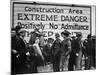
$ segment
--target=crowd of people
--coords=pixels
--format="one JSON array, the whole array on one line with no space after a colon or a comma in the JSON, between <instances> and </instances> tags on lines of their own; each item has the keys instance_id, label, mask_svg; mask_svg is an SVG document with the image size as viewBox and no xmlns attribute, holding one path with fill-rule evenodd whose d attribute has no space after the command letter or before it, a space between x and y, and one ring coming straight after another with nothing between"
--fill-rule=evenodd
<instances>
[{"instance_id":1,"label":"crowd of people","mask_svg":"<svg viewBox=\"0 0 100 75\"><path fill-rule=\"evenodd\" d=\"M60 35L59 33L55 33L55 41L53 38L49 38L46 40L44 39L44 35L42 34L36 29L32 32L30 34L30 39L28 43L26 43L24 39L25 35L25 30L24 30L19 26L14 27L16 28L12 28L11 33L11 73L12 75L16 74L33 73L38 73L38 71L37 67L42 66L44 66L48 64L52 64L53 66L53 71L56 72L65 71L64 67L66 67L68 68L68 71L81 70L82 68L82 60L84 56L84 69L86 70L95 69L96 67L96 38L91 36L90 33L87 37L87 39L83 40L82 39L82 33L77 33L76 36L74 36L70 37L70 32L66 30L65 29L62 33L61 31L61 37L63 37L63 40L60 39ZM67 59L68 64L69 65L65 66L66 61Z\"/></svg>"}]
</instances>

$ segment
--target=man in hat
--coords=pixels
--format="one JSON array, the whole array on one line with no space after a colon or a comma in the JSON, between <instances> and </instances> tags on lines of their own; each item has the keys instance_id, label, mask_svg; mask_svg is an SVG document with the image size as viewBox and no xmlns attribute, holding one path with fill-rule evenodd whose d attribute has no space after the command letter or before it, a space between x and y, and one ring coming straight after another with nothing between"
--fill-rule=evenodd
<instances>
[{"instance_id":1,"label":"man in hat","mask_svg":"<svg viewBox=\"0 0 100 75\"><path fill-rule=\"evenodd\" d=\"M16 35L19 36L19 31L23 28L21 26L17 26L15 27Z\"/></svg>"},{"instance_id":2,"label":"man in hat","mask_svg":"<svg viewBox=\"0 0 100 75\"><path fill-rule=\"evenodd\" d=\"M16 42L17 40L16 31L13 27L11 30L11 73L14 74L16 72L17 62L18 61L16 57L17 53L16 48L17 43Z\"/></svg>"},{"instance_id":3,"label":"man in hat","mask_svg":"<svg viewBox=\"0 0 100 75\"><path fill-rule=\"evenodd\" d=\"M90 34L89 36L88 34L87 39L84 45L85 47L85 57L87 57L86 61L85 62L85 68L86 70L91 69L92 66L93 68L93 54L92 56L93 52L93 42Z\"/></svg>"},{"instance_id":4,"label":"man in hat","mask_svg":"<svg viewBox=\"0 0 100 75\"><path fill-rule=\"evenodd\" d=\"M31 67L30 68L31 70L30 71L34 73L35 73L39 72L37 70L38 63L39 64L41 63L37 61L40 59L36 58L39 56L35 56L35 52L36 53L34 48L33 47L34 44L36 44L36 39L38 38L39 39L39 43L37 44L38 46L39 51L42 52L41 48L41 44L43 44L44 38L43 39L44 35L37 29L34 29L34 31L32 31L30 35L31 35L30 38L29 43L30 47L30 51L29 49L31 64L30 62ZM41 43L41 41L42 41L42 42Z\"/></svg>"},{"instance_id":5,"label":"man in hat","mask_svg":"<svg viewBox=\"0 0 100 75\"><path fill-rule=\"evenodd\" d=\"M43 50L43 54L45 58L45 64L51 64L52 62L52 49L53 39L52 38L48 38L47 43L48 44L44 45Z\"/></svg>"},{"instance_id":6,"label":"man in hat","mask_svg":"<svg viewBox=\"0 0 100 75\"><path fill-rule=\"evenodd\" d=\"M65 32L64 30L61 34L64 40L62 41L61 54L61 70L63 71L64 70L64 66L65 60L66 60L68 55L70 54L71 50L71 41L69 36L70 34L70 32L69 32L65 30Z\"/></svg>"},{"instance_id":7,"label":"man in hat","mask_svg":"<svg viewBox=\"0 0 100 75\"><path fill-rule=\"evenodd\" d=\"M76 36L77 37L75 41L75 45L74 48L76 56L76 63L75 68L76 70L80 70L81 69L81 65L82 55L82 48L83 50L82 43L82 33L77 33Z\"/></svg>"},{"instance_id":8,"label":"man in hat","mask_svg":"<svg viewBox=\"0 0 100 75\"><path fill-rule=\"evenodd\" d=\"M19 74L25 73L27 68L26 67L25 60L26 62L26 53L27 49L26 51L26 45L24 41L25 33L26 31L22 29L21 28L18 32L19 36L18 34L17 39L16 44L17 42L16 47L17 56L16 57L18 58L19 62L18 64L16 73Z\"/></svg>"},{"instance_id":9,"label":"man in hat","mask_svg":"<svg viewBox=\"0 0 100 75\"><path fill-rule=\"evenodd\" d=\"M12 74L16 74L16 73L19 73L19 69L20 67L19 67L19 64L20 64L19 58L20 56L19 56L22 51L21 50L25 50L20 48L21 45L19 44L20 42L19 41L20 41L20 38L21 36L24 37L23 35L20 35L19 30L21 33L22 34L23 31L22 31L20 26L17 26L15 28L12 28L12 30L11 30L11 52L12 54L11 54L11 58L12 60L11 60L12 65L11 65L11 71L12 71ZM21 30L21 31L20 30Z\"/></svg>"},{"instance_id":10,"label":"man in hat","mask_svg":"<svg viewBox=\"0 0 100 75\"><path fill-rule=\"evenodd\" d=\"M52 52L53 60L52 58L53 62L53 68L54 72L56 72L60 71L60 59L61 47L61 40L58 38L60 37L59 33L56 33L55 36L56 40L54 42L52 46Z\"/></svg>"}]
</instances>

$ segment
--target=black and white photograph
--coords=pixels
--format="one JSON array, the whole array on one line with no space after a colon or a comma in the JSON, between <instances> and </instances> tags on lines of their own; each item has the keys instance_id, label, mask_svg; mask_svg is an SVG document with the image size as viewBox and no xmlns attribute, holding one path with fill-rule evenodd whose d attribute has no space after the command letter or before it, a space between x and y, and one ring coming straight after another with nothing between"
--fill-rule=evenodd
<instances>
[{"instance_id":1,"label":"black and white photograph","mask_svg":"<svg viewBox=\"0 0 100 75\"><path fill-rule=\"evenodd\" d=\"M11 23L10 27L11 43L11 75L29 74L40 73L62 72L80 71L87 70L96 70L96 7L95 5L75 4L67 4L67 2L63 3L42 2L34 1L14 0L10 0L10 19Z\"/></svg>"}]
</instances>

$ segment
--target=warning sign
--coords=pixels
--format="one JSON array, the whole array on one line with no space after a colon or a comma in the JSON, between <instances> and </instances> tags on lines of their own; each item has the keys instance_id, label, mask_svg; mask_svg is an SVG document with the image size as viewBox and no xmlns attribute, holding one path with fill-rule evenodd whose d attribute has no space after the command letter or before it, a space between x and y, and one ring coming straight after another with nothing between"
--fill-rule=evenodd
<instances>
[{"instance_id":1,"label":"warning sign","mask_svg":"<svg viewBox=\"0 0 100 75\"><path fill-rule=\"evenodd\" d=\"M54 39L54 34L58 32L59 33L60 33L64 30L66 29L67 30L72 33L70 34L73 35L74 33L81 32L83 34L83 38L86 38L87 35L90 34L91 28L91 7L89 6L84 6L78 5L80 6L76 5L75 6L71 5L67 5L53 4L49 4L37 3L37 4L25 2L13 2L13 18L12 16L13 22L12 20L13 24L12 27L18 26L17 25L22 27L22 28L26 30L27 34L26 32L26 37L27 39L25 40L28 40L30 36L29 33L35 29L37 28L38 29L45 33L45 37L47 38L49 37L53 37Z\"/></svg>"}]
</instances>

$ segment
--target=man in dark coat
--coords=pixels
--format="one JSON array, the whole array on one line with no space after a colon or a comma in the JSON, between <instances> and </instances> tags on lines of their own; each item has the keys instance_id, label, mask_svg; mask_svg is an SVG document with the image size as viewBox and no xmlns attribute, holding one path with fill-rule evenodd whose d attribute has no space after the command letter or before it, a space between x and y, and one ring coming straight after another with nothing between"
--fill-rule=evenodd
<instances>
[{"instance_id":1,"label":"man in dark coat","mask_svg":"<svg viewBox=\"0 0 100 75\"><path fill-rule=\"evenodd\" d=\"M52 54L53 58L52 56L53 64L53 68L54 72L56 72L60 71L60 59L61 47L61 40L58 38L60 37L58 32L57 34L56 32L55 36L56 40L54 42L52 46Z\"/></svg>"},{"instance_id":2,"label":"man in dark coat","mask_svg":"<svg viewBox=\"0 0 100 75\"><path fill-rule=\"evenodd\" d=\"M92 66L93 68L93 54L92 56L93 52L93 42L91 38L91 35L88 35L87 38L86 42L84 43L85 49L85 55L87 58L85 62L85 69L87 70L91 68Z\"/></svg>"},{"instance_id":3,"label":"man in dark coat","mask_svg":"<svg viewBox=\"0 0 100 75\"><path fill-rule=\"evenodd\" d=\"M75 44L76 37L74 36L73 35L71 42L72 52L71 50L69 61L68 65L68 69L69 71L73 71L74 69L75 64L76 66L76 57L75 46L76 42Z\"/></svg>"},{"instance_id":4,"label":"man in dark coat","mask_svg":"<svg viewBox=\"0 0 100 75\"><path fill-rule=\"evenodd\" d=\"M66 60L68 55L70 55L71 49L71 40L69 36L70 34L70 32L69 32L65 30L65 31L61 33L61 34L64 39L62 42L61 53L61 66L62 72L64 70L64 66L65 60Z\"/></svg>"},{"instance_id":5,"label":"man in dark coat","mask_svg":"<svg viewBox=\"0 0 100 75\"><path fill-rule=\"evenodd\" d=\"M19 33L19 36L17 36L16 44L15 47L16 45L15 51L16 49L16 55L17 53L16 57L18 60L18 62L16 68L16 74L18 74L25 73L27 68L26 67L26 63L25 65L26 59L26 45L24 41L25 31L24 30L20 30L18 33Z\"/></svg>"},{"instance_id":6,"label":"man in dark coat","mask_svg":"<svg viewBox=\"0 0 100 75\"><path fill-rule=\"evenodd\" d=\"M53 63L52 62L52 47L53 39L52 38L48 38L48 42L47 43L43 48L43 54L45 58L45 64Z\"/></svg>"},{"instance_id":7,"label":"man in dark coat","mask_svg":"<svg viewBox=\"0 0 100 75\"><path fill-rule=\"evenodd\" d=\"M77 33L76 36L77 37L75 41L74 47L74 51L76 55L76 60L75 58L76 62L75 69L78 70L82 69L81 68L81 64L82 56L83 48L82 37L82 33Z\"/></svg>"},{"instance_id":8,"label":"man in dark coat","mask_svg":"<svg viewBox=\"0 0 100 75\"><path fill-rule=\"evenodd\" d=\"M16 71L17 64L18 60L16 56L17 56L16 46L17 44L17 37L15 29L13 28L11 31L11 72L13 75Z\"/></svg>"}]
</instances>

